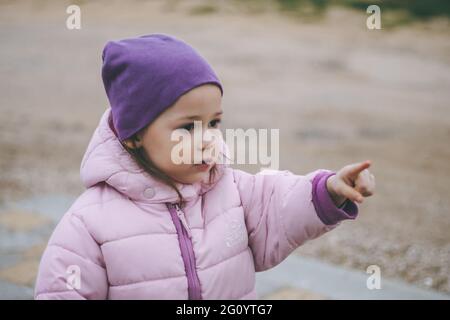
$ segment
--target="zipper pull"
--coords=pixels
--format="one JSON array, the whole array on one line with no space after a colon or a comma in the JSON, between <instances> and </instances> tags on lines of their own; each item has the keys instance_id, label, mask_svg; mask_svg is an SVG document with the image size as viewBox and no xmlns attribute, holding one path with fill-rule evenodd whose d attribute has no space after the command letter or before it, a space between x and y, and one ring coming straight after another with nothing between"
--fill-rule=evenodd
<instances>
[{"instance_id":1,"label":"zipper pull","mask_svg":"<svg viewBox=\"0 0 450 320\"><path fill-rule=\"evenodd\" d=\"M178 217L185 229L187 233L189 238L192 238L191 230L190 229L185 218L183 211L179 208L178 204L177 203L175 206L177 214Z\"/></svg>"}]
</instances>

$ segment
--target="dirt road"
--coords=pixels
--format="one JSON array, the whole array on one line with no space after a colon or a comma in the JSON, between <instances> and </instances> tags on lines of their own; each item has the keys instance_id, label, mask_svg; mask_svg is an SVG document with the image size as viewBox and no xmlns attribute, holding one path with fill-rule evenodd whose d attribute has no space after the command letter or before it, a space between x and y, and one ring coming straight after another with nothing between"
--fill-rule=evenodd
<instances>
[{"instance_id":1,"label":"dirt road","mask_svg":"<svg viewBox=\"0 0 450 320\"><path fill-rule=\"evenodd\" d=\"M83 191L79 177L79 165L87 144L100 116L108 105L100 77L101 51L107 40L158 32L173 34L192 44L210 61L224 84L225 128L280 128L280 167L301 174L320 168L336 170L348 163L371 158L377 181L377 195L362 205L358 221L344 223L339 229L300 248L298 253L362 270L373 263L379 265L384 275L398 278L423 286L450 293L450 147L450 37L448 21L438 21L385 30L366 30L366 13L333 9L321 20L308 23L289 18L273 10L259 12L222 2L214 7L202 5L200 0L187 3L153 1L143 2L79 1L82 12L82 30L68 30L65 25L67 3L58 1L2 1L0 5L0 187L1 201L10 202L33 195L58 193L79 194ZM256 173L259 167L242 167Z\"/></svg>"}]
</instances>

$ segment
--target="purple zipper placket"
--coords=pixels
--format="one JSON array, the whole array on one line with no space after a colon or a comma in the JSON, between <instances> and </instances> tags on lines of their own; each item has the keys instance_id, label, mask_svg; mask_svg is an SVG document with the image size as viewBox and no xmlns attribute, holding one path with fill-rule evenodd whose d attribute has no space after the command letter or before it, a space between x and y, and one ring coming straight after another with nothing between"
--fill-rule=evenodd
<instances>
[{"instance_id":1,"label":"purple zipper placket","mask_svg":"<svg viewBox=\"0 0 450 320\"><path fill-rule=\"evenodd\" d=\"M171 215L171 217L176 229L180 246L182 257L184 264L187 276L188 284L188 294L190 300L202 300L201 293L200 284L198 276L196 269L195 259L192 242L192 236L191 231L188 225L183 212L177 204L167 204L168 209Z\"/></svg>"}]
</instances>

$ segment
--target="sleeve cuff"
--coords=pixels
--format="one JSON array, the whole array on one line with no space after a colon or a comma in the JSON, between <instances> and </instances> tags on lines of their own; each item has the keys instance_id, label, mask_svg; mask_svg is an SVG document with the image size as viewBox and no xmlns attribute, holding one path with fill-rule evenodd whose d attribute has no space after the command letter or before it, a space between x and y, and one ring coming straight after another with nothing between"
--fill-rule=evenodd
<instances>
[{"instance_id":1,"label":"sleeve cuff","mask_svg":"<svg viewBox=\"0 0 450 320\"><path fill-rule=\"evenodd\" d=\"M312 201L318 216L323 223L327 225L333 225L343 220L354 219L358 216L358 208L356 204L348 199L343 204L341 207L337 207L333 202L326 186L326 182L329 177L337 173L332 172L319 172L314 178L312 182Z\"/></svg>"}]
</instances>

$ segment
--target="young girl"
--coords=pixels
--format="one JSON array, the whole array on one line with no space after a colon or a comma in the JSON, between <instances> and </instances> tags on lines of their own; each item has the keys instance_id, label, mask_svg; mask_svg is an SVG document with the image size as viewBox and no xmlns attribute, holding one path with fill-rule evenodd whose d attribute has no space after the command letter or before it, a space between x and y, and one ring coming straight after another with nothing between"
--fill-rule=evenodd
<instances>
[{"instance_id":1,"label":"young girl","mask_svg":"<svg viewBox=\"0 0 450 320\"><path fill-rule=\"evenodd\" d=\"M221 101L224 90L216 75L204 58L185 42L167 35L152 34L140 37L108 42L103 51L102 77L111 107L104 113L87 149L81 164L81 178L87 189L73 204L54 230L41 260L35 291L35 299L253 299L257 297L255 290L255 272L270 269L278 264L300 245L334 228L344 219L355 219L358 211L356 203L374 192L374 176L368 172L369 161L346 166L336 173L326 170L318 170L303 176L281 171L271 174L249 174L214 160L205 153L212 146L202 135L196 145L193 132L194 120L201 121L203 132L218 128L222 115ZM175 163L172 158L172 151L177 142L170 138L177 130L188 134L194 155L200 155L201 163Z\"/></svg>"}]
</instances>

